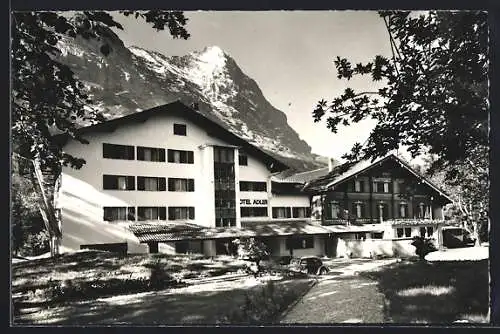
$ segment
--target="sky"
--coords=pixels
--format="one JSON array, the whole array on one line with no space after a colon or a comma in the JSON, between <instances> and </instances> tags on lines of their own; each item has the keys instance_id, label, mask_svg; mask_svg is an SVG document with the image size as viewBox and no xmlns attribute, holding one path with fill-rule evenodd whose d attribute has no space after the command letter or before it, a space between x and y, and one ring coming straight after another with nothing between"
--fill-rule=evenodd
<instances>
[{"instance_id":1,"label":"sky","mask_svg":"<svg viewBox=\"0 0 500 334\"><path fill-rule=\"evenodd\" d=\"M201 51L207 46L217 45L236 61L244 73L256 81L269 102L287 115L288 124L311 146L313 153L339 159L356 142L365 142L374 123L371 119L349 127L341 127L336 135L326 128L325 123L313 123L312 112L320 99L330 100L341 94L346 87L362 90L369 90L374 88L369 78L347 81L337 79L333 61L338 56L347 58L353 62L368 62L376 55L390 55L390 47L388 36L383 21L375 11L218 11L195 11L184 13L189 20L186 27L191 36L189 40L173 39L168 32L157 32L147 24L131 17L114 16L123 26L125 30L115 30L127 46L133 45L160 52L168 56L181 56L193 51Z\"/></svg>"}]
</instances>

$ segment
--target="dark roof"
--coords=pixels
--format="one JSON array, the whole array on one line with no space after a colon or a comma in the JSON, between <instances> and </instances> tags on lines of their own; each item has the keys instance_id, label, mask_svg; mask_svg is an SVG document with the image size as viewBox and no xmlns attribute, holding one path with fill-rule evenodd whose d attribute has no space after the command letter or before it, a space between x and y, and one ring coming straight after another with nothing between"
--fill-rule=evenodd
<instances>
[{"instance_id":1,"label":"dark roof","mask_svg":"<svg viewBox=\"0 0 500 334\"><path fill-rule=\"evenodd\" d=\"M391 159L399 163L399 165L407 170L433 189L437 192L444 198L450 202L453 200L442 190L418 172L413 169L407 162L392 153L387 155L373 160L366 159L353 163L345 163L334 168L331 172L324 176L311 181L306 184L303 189L309 192L323 192L329 190L339 184L361 173L365 172L378 164Z\"/></svg>"},{"instance_id":2,"label":"dark roof","mask_svg":"<svg viewBox=\"0 0 500 334\"><path fill-rule=\"evenodd\" d=\"M167 242L185 240L201 240L231 238L249 237L281 236L307 234L311 235L324 234L328 234L332 232L319 225L310 223L307 219L292 221L281 221L271 220L256 222L245 222L241 228L235 227L206 227L198 225L182 223L164 223L160 224L154 223L138 223L130 225L129 228L142 243L153 242Z\"/></svg>"},{"instance_id":3,"label":"dark roof","mask_svg":"<svg viewBox=\"0 0 500 334\"><path fill-rule=\"evenodd\" d=\"M275 182L284 183L305 183L324 176L329 173L329 167L328 166L317 169L296 173L289 175L285 172L280 173L272 176L272 180Z\"/></svg>"},{"instance_id":4,"label":"dark roof","mask_svg":"<svg viewBox=\"0 0 500 334\"><path fill-rule=\"evenodd\" d=\"M162 113L175 114L191 121L206 130L209 135L239 146L247 153L255 156L261 159L272 171L280 171L289 168L286 164L240 137L231 132L222 125L197 111L187 106L179 100L173 102L138 112L133 113L125 116L116 118L97 124L84 127L77 130L77 134L83 136L84 134L99 131L113 131L119 126L136 122L143 122L151 117ZM63 134L54 136L63 142L69 138L68 135Z\"/></svg>"}]
</instances>

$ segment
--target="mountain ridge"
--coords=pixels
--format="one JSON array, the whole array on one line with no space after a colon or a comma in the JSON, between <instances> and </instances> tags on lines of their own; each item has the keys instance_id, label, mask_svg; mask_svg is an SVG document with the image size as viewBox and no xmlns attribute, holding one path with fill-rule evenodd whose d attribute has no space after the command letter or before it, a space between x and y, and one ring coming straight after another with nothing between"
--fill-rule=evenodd
<instances>
[{"instance_id":1,"label":"mountain ridge","mask_svg":"<svg viewBox=\"0 0 500 334\"><path fill-rule=\"evenodd\" d=\"M326 158L313 154L310 147L287 122L286 114L273 106L264 96L256 81L244 73L233 58L216 45L206 47L201 51L195 51L183 56L168 56L161 53L134 46L127 47L114 32L108 31L100 41L79 38L60 41L59 46L61 50L60 61L68 65L86 86L98 109L108 118L115 118L177 100L189 105L196 104L200 113L223 126L237 135L270 154L295 170L300 171L322 167L326 165ZM106 57L99 50L104 43L112 50Z\"/></svg>"}]
</instances>

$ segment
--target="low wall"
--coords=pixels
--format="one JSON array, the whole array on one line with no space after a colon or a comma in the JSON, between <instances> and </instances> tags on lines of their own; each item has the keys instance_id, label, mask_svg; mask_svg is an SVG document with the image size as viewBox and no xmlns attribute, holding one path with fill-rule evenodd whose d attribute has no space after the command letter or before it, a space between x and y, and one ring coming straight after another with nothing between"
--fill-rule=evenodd
<instances>
[{"instance_id":1,"label":"low wall","mask_svg":"<svg viewBox=\"0 0 500 334\"><path fill-rule=\"evenodd\" d=\"M416 256L415 247L411 245L412 239L377 239L355 240L346 240L340 239L337 248L337 256L341 257L362 258L369 258L377 256L390 257L411 257Z\"/></svg>"}]
</instances>

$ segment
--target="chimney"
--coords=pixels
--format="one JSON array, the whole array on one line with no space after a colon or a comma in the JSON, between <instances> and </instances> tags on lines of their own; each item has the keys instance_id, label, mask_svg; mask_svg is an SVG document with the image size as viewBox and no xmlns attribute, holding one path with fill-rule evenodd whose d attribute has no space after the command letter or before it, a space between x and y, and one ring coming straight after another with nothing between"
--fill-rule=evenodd
<instances>
[{"instance_id":1,"label":"chimney","mask_svg":"<svg viewBox=\"0 0 500 334\"><path fill-rule=\"evenodd\" d=\"M330 173L333 169L334 165L334 159L330 157L328 159L328 169Z\"/></svg>"}]
</instances>

